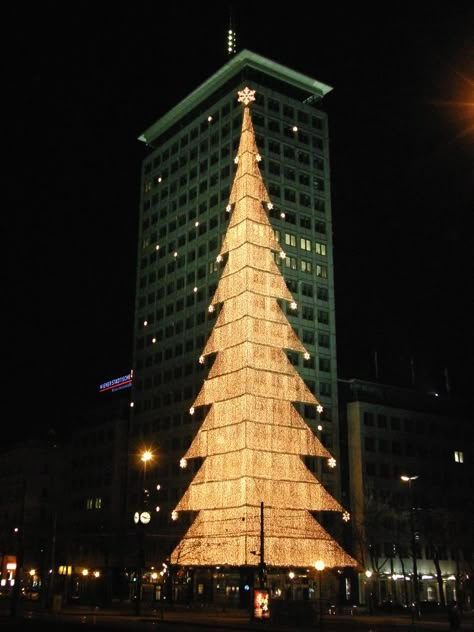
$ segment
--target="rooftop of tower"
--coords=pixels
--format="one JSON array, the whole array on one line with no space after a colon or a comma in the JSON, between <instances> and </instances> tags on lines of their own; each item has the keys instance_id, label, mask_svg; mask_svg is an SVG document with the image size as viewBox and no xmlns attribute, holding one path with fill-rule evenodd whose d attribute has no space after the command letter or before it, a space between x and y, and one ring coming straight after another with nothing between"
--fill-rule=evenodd
<instances>
[{"instance_id":1,"label":"rooftop of tower","mask_svg":"<svg viewBox=\"0 0 474 632\"><path fill-rule=\"evenodd\" d=\"M248 75L240 77L243 70L254 71L254 81L265 78L272 80L272 87L278 90L278 84L282 85L284 92L298 99L303 102L318 101L333 89L330 86L250 51L245 49L236 55L197 88L142 133L137 139L151 146L160 137L162 143L170 133L174 133L174 125L179 121L182 128L183 118L193 118L196 114L196 108L202 109L213 105L223 89L227 91L231 88L237 77L243 81L249 79Z\"/></svg>"}]
</instances>

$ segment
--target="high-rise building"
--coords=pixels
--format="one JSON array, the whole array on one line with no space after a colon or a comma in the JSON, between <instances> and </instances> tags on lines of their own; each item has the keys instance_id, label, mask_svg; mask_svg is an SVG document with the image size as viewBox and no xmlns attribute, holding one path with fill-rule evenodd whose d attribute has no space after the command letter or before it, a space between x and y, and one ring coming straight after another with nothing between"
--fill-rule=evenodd
<instances>
[{"instance_id":1,"label":"high-rise building","mask_svg":"<svg viewBox=\"0 0 474 632\"><path fill-rule=\"evenodd\" d=\"M130 453L151 446L156 456L156 467L147 474L161 483L160 526L164 528L170 512L184 492L195 472L181 469L178 464L203 420L203 414L188 414L209 367L198 362L217 314L208 310L222 268L215 261L229 221L228 200L236 166L234 162L241 130L242 115L236 93L247 85L257 91L252 113L262 175L273 205L268 215L286 257L278 261L289 289L298 304L298 310L287 309L288 319L311 356L307 361L298 354L287 353L308 387L325 408L320 417L312 406L300 405L300 412L322 442L338 460L339 439L334 288L328 123L322 100L332 87L244 49L139 136L149 149L142 166L134 344L134 377ZM308 464L332 496L340 497L339 473L314 459ZM138 500L140 465L136 459L135 477L131 477L130 503Z\"/></svg>"}]
</instances>

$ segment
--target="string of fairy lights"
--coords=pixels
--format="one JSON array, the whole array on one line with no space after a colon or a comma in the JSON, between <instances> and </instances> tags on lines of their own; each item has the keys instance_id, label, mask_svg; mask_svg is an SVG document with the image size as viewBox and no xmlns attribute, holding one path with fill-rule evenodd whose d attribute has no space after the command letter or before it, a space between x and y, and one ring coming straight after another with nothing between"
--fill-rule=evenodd
<instances>
[{"instance_id":1,"label":"string of fairy lights","mask_svg":"<svg viewBox=\"0 0 474 632\"><path fill-rule=\"evenodd\" d=\"M186 468L189 459L203 459L202 464L172 514L177 520L181 511L197 512L197 516L171 556L171 562L188 565L258 565L258 560L252 552L259 549L261 502L265 508L265 561L270 566L308 566L320 558L329 567L356 566L355 562L314 518L311 512L324 511L339 512L345 521L350 517L306 466L301 456L325 458L329 467L336 467L336 461L313 433L292 404L300 401L315 406L320 414L323 409L287 357L286 350L301 353L307 360L310 355L293 330L280 304L286 302L291 310L297 306L275 261L275 255L285 258L267 215L271 203L259 169L260 160L249 110L255 91L246 88L239 92L239 101L244 105L241 137L236 160L237 168L226 211L232 214L217 260L224 265L209 311L218 310L216 321L199 361L204 364L207 355L215 355L214 362L189 412L193 414L198 406L210 407L190 447L179 464Z\"/></svg>"}]
</instances>

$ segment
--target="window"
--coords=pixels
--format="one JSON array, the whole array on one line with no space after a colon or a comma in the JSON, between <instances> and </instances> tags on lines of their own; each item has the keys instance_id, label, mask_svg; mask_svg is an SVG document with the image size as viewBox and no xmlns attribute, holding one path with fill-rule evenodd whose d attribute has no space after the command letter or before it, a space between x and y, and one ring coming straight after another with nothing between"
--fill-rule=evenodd
<instances>
[{"instance_id":1,"label":"window","mask_svg":"<svg viewBox=\"0 0 474 632\"><path fill-rule=\"evenodd\" d=\"M295 257L287 256L286 256L284 260L285 264L286 267L291 269L296 270L297 268L297 261Z\"/></svg>"},{"instance_id":2,"label":"window","mask_svg":"<svg viewBox=\"0 0 474 632\"><path fill-rule=\"evenodd\" d=\"M400 420L400 418L396 417L391 417L390 422L392 431L393 430L400 430L401 425Z\"/></svg>"},{"instance_id":3,"label":"window","mask_svg":"<svg viewBox=\"0 0 474 632\"><path fill-rule=\"evenodd\" d=\"M285 158L290 159L295 159L295 152L294 148L287 145L284 145L283 148L283 153Z\"/></svg>"},{"instance_id":4,"label":"window","mask_svg":"<svg viewBox=\"0 0 474 632\"><path fill-rule=\"evenodd\" d=\"M317 314L318 318L318 322L325 324L329 324L329 314L327 311L323 310L318 310Z\"/></svg>"},{"instance_id":5,"label":"window","mask_svg":"<svg viewBox=\"0 0 474 632\"><path fill-rule=\"evenodd\" d=\"M314 320L314 311L313 307L307 305L303 305L302 310L302 318L306 320Z\"/></svg>"},{"instance_id":6,"label":"window","mask_svg":"<svg viewBox=\"0 0 474 632\"><path fill-rule=\"evenodd\" d=\"M300 238L300 248L307 251L311 251L311 241L308 239L304 238Z\"/></svg>"},{"instance_id":7,"label":"window","mask_svg":"<svg viewBox=\"0 0 474 632\"><path fill-rule=\"evenodd\" d=\"M308 208L311 206L311 199L309 195L305 193L300 192L299 197L299 201L300 205L305 207Z\"/></svg>"},{"instance_id":8,"label":"window","mask_svg":"<svg viewBox=\"0 0 474 632\"><path fill-rule=\"evenodd\" d=\"M374 426L374 414L371 412L364 412L363 421L364 419L364 425L367 426L371 427Z\"/></svg>"},{"instance_id":9,"label":"window","mask_svg":"<svg viewBox=\"0 0 474 632\"><path fill-rule=\"evenodd\" d=\"M302 259L300 262L301 270L302 272L311 273L312 271L312 262L307 260Z\"/></svg>"},{"instance_id":10,"label":"window","mask_svg":"<svg viewBox=\"0 0 474 632\"><path fill-rule=\"evenodd\" d=\"M285 233L285 244L294 247L296 247L296 235L289 233Z\"/></svg>"},{"instance_id":11,"label":"window","mask_svg":"<svg viewBox=\"0 0 474 632\"><path fill-rule=\"evenodd\" d=\"M268 146L269 152L275 154L280 155L280 145L278 142L271 140L268 141Z\"/></svg>"},{"instance_id":12,"label":"window","mask_svg":"<svg viewBox=\"0 0 474 632\"><path fill-rule=\"evenodd\" d=\"M286 179L294 181L296 176L296 173L294 169L290 167L285 165L283 169L283 172L284 176Z\"/></svg>"},{"instance_id":13,"label":"window","mask_svg":"<svg viewBox=\"0 0 474 632\"><path fill-rule=\"evenodd\" d=\"M325 234L326 232L326 227L325 222L319 220L315 220L315 231L321 234Z\"/></svg>"},{"instance_id":14,"label":"window","mask_svg":"<svg viewBox=\"0 0 474 632\"><path fill-rule=\"evenodd\" d=\"M314 340L315 340L314 336L314 332L310 330L303 329L303 333L302 337L303 343L308 344L314 344Z\"/></svg>"},{"instance_id":15,"label":"window","mask_svg":"<svg viewBox=\"0 0 474 632\"><path fill-rule=\"evenodd\" d=\"M332 390L331 383L321 382L320 385L319 391L321 395L326 396L331 396Z\"/></svg>"},{"instance_id":16,"label":"window","mask_svg":"<svg viewBox=\"0 0 474 632\"><path fill-rule=\"evenodd\" d=\"M371 452L375 451L375 439L372 437L365 437L364 443L365 451L367 451Z\"/></svg>"},{"instance_id":17,"label":"window","mask_svg":"<svg viewBox=\"0 0 474 632\"><path fill-rule=\"evenodd\" d=\"M315 253L321 256L326 256L327 254L326 244L318 242L316 242L315 245Z\"/></svg>"},{"instance_id":18,"label":"window","mask_svg":"<svg viewBox=\"0 0 474 632\"><path fill-rule=\"evenodd\" d=\"M303 228L307 229L311 229L312 225L311 220L311 218L306 216L300 216L300 226Z\"/></svg>"},{"instance_id":19,"label":"window","mask_svg":"<svg viewBox=\"0 0 474 632\"><path fill-rule=\"evenodd\" d=\"M387 428L387 419L386 415L380 414L378 414L377 417L377 426L380 428Z\"/></svg>"},{"instance_id":20,"label":"window","mask_svg":"<svg viewBox=\"0 0 474 632\"><path fill-rule=\"evenodd\" d=\"M269 161L268 169L270 174L279 176L280 174L280 164L276 162L272 161Z\"/></svg>"},{"instance_id":21,"label":"window","mask_svg":"<svg viewBox=\"0 0 474 632\"><path fill-rule=\"evenodd\" d=\"M319 370L321 371L330 372L330 360L327 358L319 358Z\"/></svg>"},{"instance_id":22,"label":"window","mask_svg":"<svg viewBox=\"0 0 474 632\"><path fill-rule=\"evenodd\" d=\"M323 333L319 333L318 336L318 344L320 347L329 348L330 344L330 340L329 335Z\"/></svg>"},{"instance_id":23,"label":"window","mask_svg":"<svg viewBox=\"0 0 474 632\"><path fill-rule=\"evenodd\" d=\"M327 266L325 266L317 264L316 267L316 276L319 277L323 278L327 278Z\"/></svg>"},{"instance_id":24,"label":"window","mask_svg":"<svg viewBox=\"0 0 474 632\"><path fill-rule=\"evenodd\" d=\"M280 133L280 125L279 121L271 119L268 122L268 128L271 132Z\"/></svg>"},{"instance_id":25,"label":"window","mask_svg":"<svg viewBox=\"0 0 474 632\"><path fill-rule=\"evenodd\" d=\"M325 287L318 287L317 290L317 298L322 301L328 301L328 289Z\"/></svg>"},{"instance_id":26,"label":"window","mask_svg":"<svg viewBox=\"0 0 474 632\"><path fill-rule=\"evenodd\" d=\"M279 113L279 102L274 100L274 99L269 98L267 102L268 109L273 112Z\"/></svg>"},{"instance_id":27,"label":"window","mask_svg":"<svg viewBox=\"0 0 474 632\"><path fill-rule=\"evenodd\" d=\"M462 451L455 451L454 454L454 461L457 463L462 463L464 462L464 458L463 453Z\"/></svg>"}]
</instances>

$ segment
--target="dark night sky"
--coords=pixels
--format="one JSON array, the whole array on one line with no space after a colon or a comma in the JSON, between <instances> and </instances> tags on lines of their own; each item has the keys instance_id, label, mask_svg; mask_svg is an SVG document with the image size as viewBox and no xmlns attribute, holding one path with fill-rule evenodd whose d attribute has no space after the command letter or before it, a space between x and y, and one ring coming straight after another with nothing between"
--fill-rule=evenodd
<instances>
[{"instance_id":1,"label":"dark night sky","mask_svg":"<svg viewBox=\"0 0 474 632\"><path fill-rule=\"evenodd\" d=\"M22 437L48 426L69 428L76 414L97 400L97 384L129 371L131 355L140 165L145 153L139 134L226 62L225 35L230 15L227 4L133 2L133 7L91 2L73 3L47 2L4 10L2 34L3 83L3 172L7 195L3 208L5 264L3 268L4 370L7 376L3 410L10 408L11 437ZM373 350L377 350L380 381L408 385L412 355L418 384L429 390L443 389L443 367L448 367L453 396L472 398L473 314L472 298L474 110L474 6L472 2L386 3L378 11L344 3L315 3L313 20L306 19L307 2L277 8L274 3L243 2L232 5L239 49L246 48L323 81L335 88L324 101L330 124L338 351L340 377L374 378Z\"/></svg>"}]
</instances>

